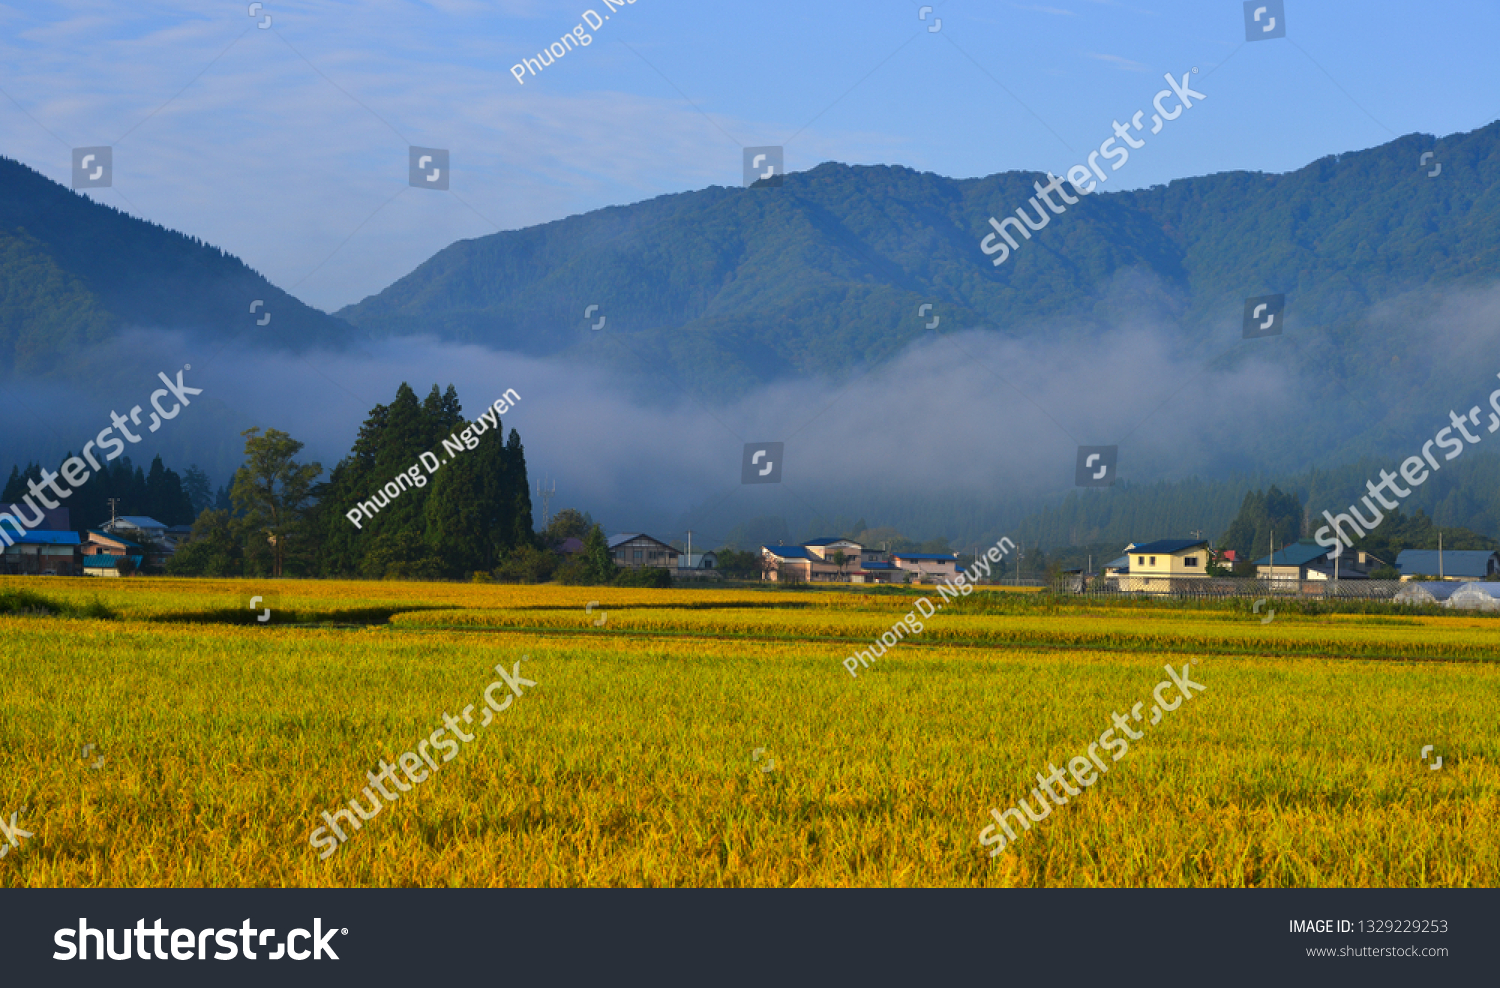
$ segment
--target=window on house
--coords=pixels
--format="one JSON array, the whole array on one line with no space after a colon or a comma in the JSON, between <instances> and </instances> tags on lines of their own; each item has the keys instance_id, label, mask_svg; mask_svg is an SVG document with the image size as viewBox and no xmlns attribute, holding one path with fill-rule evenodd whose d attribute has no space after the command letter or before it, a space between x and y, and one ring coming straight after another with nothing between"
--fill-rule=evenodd
<instances>
[{"instance_id":1,"label":"window on house","mask_svg":"<svg viewBox=\"0 0 1500 988\"><path fill-rule=\"evenodd\" d=\"M1186 557L1184 562L1187 567L1196 567L1199 565L1197 557Z\"/></svg>"},{"instance_id":2,"label":"window on house","mask_svg":"<svg viewBox=\"0 0 1500 988\"><path fill-rule=\"evenodd\" d=\"M643 550L637 549L634 552L634 561L643 561Z\"/></svg>"},{"instance_id":3,"label":"window on house","mask_svg":"<svg viewBox=\"0 0 1500 988\"><path fill-rule=\"evenodd\" d=\"M1144 566L1145 564L1145 556L1140 556L1142 557L1138 557L1137 564Z\"/></svg>"},{"instance_id":4,"label":"window on house","mask_svg":"<svg viewBox=\"0 0 1500 988\"><path fill-rule=\"evenodd\" d=\"M1150 559L1150 565L1154 567L1157 563L1157 558L1153 556Z\"/></svg>"}]
</instances>

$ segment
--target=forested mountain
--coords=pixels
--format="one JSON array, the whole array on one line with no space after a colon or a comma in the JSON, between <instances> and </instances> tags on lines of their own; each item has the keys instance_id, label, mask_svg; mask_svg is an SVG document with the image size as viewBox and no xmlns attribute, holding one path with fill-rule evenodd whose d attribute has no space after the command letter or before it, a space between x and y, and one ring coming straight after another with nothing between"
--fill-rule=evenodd
<instances>
[{"instance_id":1,"label":"forested mountain","mask_svg":"<svg viewBox=\"0 0 1500 988\"><path fill-rule=\"evenodd\" d=\"M890 355L925 331L915 312L922 301L940 304L945 330L984 325L1009 333L1047 332L1082 342L1128 320L1163 318L1187 340L1227 326L1237 340L1242 299L1272 292L1288 294L1288 325L1308 342L1293 358L1325 370L1351 389L1405 354L1400 325L1348 336L1375 302L1444 285L1489 283L1500 271L1500 123L1436 142L1444 165L1439 181L1414 166L1435 139L1412 134L1374 149L1327 157L1285 176L1238 172L1175 181L1161 188L1084 196L996 269L979 249L989 218L1023 207L1044 175L1013 172L959 181L900 167L853 167L832 163L787 176L781 188L748 190L713 187L452 244L384 291L338 313L376 335L433 332L446 338L539 355L562 353L597 339L582 316L595 303L634 349L700 390L741 389L787 375L839 372Z\"/></svg>"},{"instance_id":2,"label":"forested mountain","mask_svg":"<svg viewBox=\"0 0 1500 988\"><path fill-rule=\"evenodd\" d=\"M244 332L262 341L294 349L350 339L350 326L291 297L234 257L195 238L131 216L72 191L13 160L0 157L0 374L34 374L61 369L90 347L130 327L198 331L226 341ZM275 317L263 328L248 308L258 298Z\"/></svg>"},{"instance_id":3,"label":"forested mountain","mask_svg":"<svg viewBox=\"0 0 1500 988\"><path fill-rule=\"evenodd\" d=\"M1026 538L1062 545L1223 531L1248 491L1276 484L1316 510L1348 503L1372 470L1344 466L1356 460L1389 468L1445 424L1447 409L1484 401L1500 368L1488 336L1500 299L1500 123L1440 139L1413 134L1372 149L1327 157L1286 175L1224 173L1131 192L1097 192L1068 207L996 268L979 248L991 218L1023 207L1044 175L1014 172L958 181L901 167L823 164L770 189L707 188L453 244L386 289L331 317L302 305L220 250L93 202L12 161L0 161L0 372L29 382L52 371L77 369L90 345L133 327L193 330L226 341L247 331L259 334L272 367L286 350L363 338L423 335L571 362L629 363L613 380L653 399L670 393L640 369L663 370L707 406L795 378L852 379L930 335L917 307L933 302L945 336L971 329L990 342L1050 348L1021 378L991 385L1021 408L1038 384L1054 396L1032 405L1071 403L1095 419L1118 420L1133 445L1122 447L1123 480L1112 489L1053 496L1059 483L902 487L868 454L865 475L806 476L811 502L924 540L945 536L963 544L1024 530ZM1492 462L1476 451L1411 500L1440 523L1500 533ZM1069 362L1094 360L1104 344L1143 324L1172 352L1171 380L1118 381L1118 389L1065 387ZM169 459L223 469L213 444L237 448L240 418L264 419L261 409L224 410L208 400L163 441ZM79 417L55 441L69 443L156 373L155 365L114 386L96 366L83 400L54 402ZM1241 404L1281 416L1264 429L1259 415L1235 415L1238 433L1216 420L1208 450L1180 456L1162 424ZM1285 293L1286 334L1237 349L1244 298ZM389 535L372 562L346 551L338 565L364 571L391 565L461 565L448 548L433 556ZM826 415L917 415L946 382L934 375L921 392ZM1176 406L1161 404L1213 363L1217 390ZM250 299L264 298L276 319L260 328L247 310ZM1009 458L1023 460L1043 440L1018 435ZM1415 164L1430 149L1444 164L1436 179ZM1052 457L1074 441L1058 432L1037 455ZM62 450L49 447L10 456L51 462ZM582 313L593 304L609 325L594 333ZM1013 418L971 427L1010 437ZM1252 380L1284 382L1282 392L1241 388ZM311 399L287 411L315 417L324 407ZM0 441L43 443L30 427ZM355 457L339 482L374 468ZM489 535L481 556L513 543ZM744 517L712 522L726 533Z\"/></svg>"}]
</instances>

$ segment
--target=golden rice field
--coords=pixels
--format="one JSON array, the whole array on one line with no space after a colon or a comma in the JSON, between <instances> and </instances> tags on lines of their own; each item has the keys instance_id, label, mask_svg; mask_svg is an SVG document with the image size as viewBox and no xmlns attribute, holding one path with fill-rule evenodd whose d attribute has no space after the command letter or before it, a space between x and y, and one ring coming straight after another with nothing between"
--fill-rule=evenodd
<instances>
[{"instance_id":1,"label":"golden rice field","mask_svg":"<svg viewBox=\"0 0 1500 988\"><path fill-rule=\"evenodd\" d=\"M952 604L854 680L840 663L914 607L915 596L721 589L642 590L405 583L0 578L0 593L22 587L75 606L99 598L114 618L0 614L0 817L32 833L0 860L0 886L1497 886L1500 875L1500 620L1475 616L1279 615L1269 625L1242 611L1059 605L1015 595L1004 614ZM1029 795L1037 774L1078 754L1162 680L1169 660L1207 688L1152 728L1100 779L992 859L977 839L990 814ZM519 659L523 677L536 681L466 743L324 859L308 840L328 812L358 797L382 758L392 763L464 710ZM269 625L256 624L244 601L270 587L280 592ZM1444 761L1435 771L1418 758L1429 743Z\"/></svg>"}]
</instances>

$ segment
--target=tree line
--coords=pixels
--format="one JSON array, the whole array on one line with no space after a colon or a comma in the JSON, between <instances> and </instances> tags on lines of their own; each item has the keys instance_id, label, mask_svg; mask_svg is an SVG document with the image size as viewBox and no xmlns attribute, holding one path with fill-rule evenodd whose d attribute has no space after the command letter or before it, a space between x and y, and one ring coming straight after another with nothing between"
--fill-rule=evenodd
<instances>
[{"instance_id":1,"label":"tree line","mask_svg":"<svg viewBox=\"0 0 1500 988\"><path fill-rule=\"evenodd\" d=\"M147 472L134 465L127 455L105 463L59 503L68 509L71 529L81 531L99 528L111 519L110 499L116 499L116 515L148 516L168 526L190 525L203 510L219 502L228 507L228 491L222 487L216 495L212 492L208 475L195 464L182 475L166 467L159 456L153 459ZM0 496L0 504L17 503L30 494L29 482L42 483L42 467L29 462L24 469L14 466ZM70 451L59 464L74 456Z\"/></svg>"},{"instance_id":2,"label":"tree line","mask_svg":"<svg viewBox=\"0 0 1500 988\"><path fill-rule=\"evenodd\" d=\"M495 570L514 548L534 546L532 511L524 450L516 429L505 439L500 420L467 422L453 385L442 393L435 383L424 401L404 382L389 405L377 405L366 418L350 451L320 483L322 464L297 462L304 445L281 430L246 430L246 463L237 471L230 493L231 509L206 511L195 521L191 541L176 552L167 569L177 575L251 575L431 579L465 578ZM347 515L359 503L387 502L357 526ZM381 493L405 474L396 497Z\"/></svg>"}]
</instances>

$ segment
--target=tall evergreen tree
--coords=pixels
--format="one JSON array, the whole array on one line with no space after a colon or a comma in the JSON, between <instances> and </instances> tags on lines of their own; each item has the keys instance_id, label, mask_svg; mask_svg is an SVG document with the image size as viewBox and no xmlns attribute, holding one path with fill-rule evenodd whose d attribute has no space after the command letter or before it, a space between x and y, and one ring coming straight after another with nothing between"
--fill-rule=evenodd
<instances>
[{"instance_id":1,"label":"tall evergreen tree","mask_svg":"<svg viewBox=\"0 0 1500 988\"><path fill-rule=\"evenodd\" d=\"M1246 494L1239 513L1221 538L1221 547L1234 550L1242 559L1255 560L1270 555L1273 537L1277 548L1296 542L1302 535L1303 506L1297 495L1282 492L1274 484L1265 492L1251 491Z\"/></svg>"},{"instance_id":2,"label":"tall evergreen tree","mask_svg":"<svg viewBox=\"0 0 1500 988\"><path fill-rule=\"evenodd\" d=\"M402 384L392 405L373 408L350 453L318 488L318 527L323 535L321 569L326 575L357 574L376 578L395 576L461 576L474 571L493 569L510 549L533 541L524 451L514 429L507 444L498 420L466 422L454 386L441 393L435 384L421 403L408 385ZM425 485L409 486L357 529L344 514L415 465ZM475 446L468 448L461 435L467 430ZM435 458L439 466L433 474L426 471Z\"/></svg>"},{"instance_id":3,"label":"tall evergreen tree","mask_svg":"<svg viewBox=\"0 0 1500 988\"><path fill-rule=\"evenodd\" d=\"M619 571L610 553L607 541L601 526L595 524L585 538L582 552L583 562L590 581L597 584L611 584Z\"/></svg>"},{"instance_id":4,"label":"tall evergreen tree","mask_svg":"<svg viewBox=\"0 0 1500 988\"><path fill-rule=\"evenodd\" d=\"M18 466L13 465L10 476L0 497L0 503L10 504L18 501L23 496L26 489L22 475Z\"/></svg>"},{"instance_id":5,"label":"tall evergreen tree","mask_svg":"<svg viewBox=\"0 0 1500 988\"><path fill-rule=\"evenodd\" d=\"M212 507L214 498L210 481L206 473L196 464L191 464L182 476L182 489L187 498L194 520L205 510Z\"/></svg>"}]
</instances>

